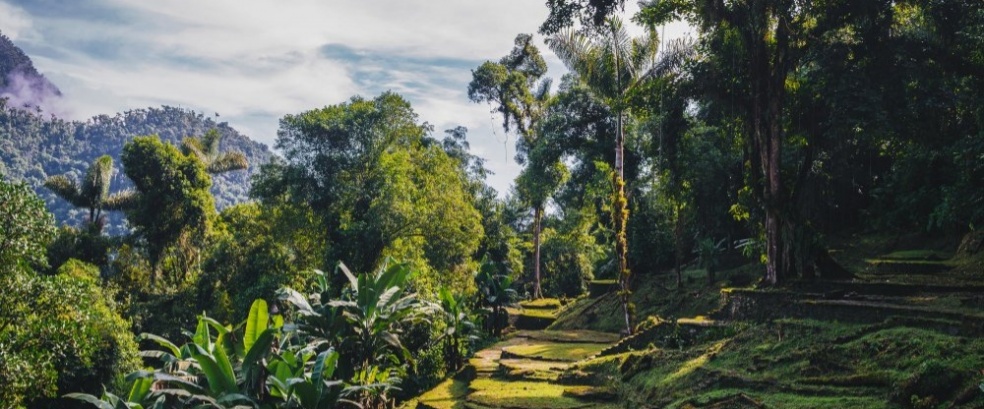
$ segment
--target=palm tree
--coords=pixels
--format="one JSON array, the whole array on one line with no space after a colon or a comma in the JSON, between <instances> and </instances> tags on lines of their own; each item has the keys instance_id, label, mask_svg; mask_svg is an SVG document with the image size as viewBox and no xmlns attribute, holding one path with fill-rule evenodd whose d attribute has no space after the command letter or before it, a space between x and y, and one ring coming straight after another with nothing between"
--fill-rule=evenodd
<instances>
[{"instance_id":1,"label":"palm tree","mask_svg":"<svg viewBox=\"0 0 984 409\"><path fill-rule=\"evenodd\" d=\"M101 220L103 211L118 211L127 209L133 205L135 197L135 192L129 190L110 195L109 193L113 170L113 159L107 154L96 159L89 167L81 184L63 175L54 176L46 179L45 186L60 197L77 207L89 208L89 225L101 230L102 225Z\"/></svg>"},{"instance_id":2,"label":"palm tree","mask_svg":"<svg viewBox=\"0 0 984 409\"><path fill-rule=\"evenodd\" d=\"M627 255L628 251L626 227L629 214L625 192L624 169L625 117L630 109L630 93L647 79L655 65L658 43L654 28L650 27L647 34L640 38L631 38L620 20L612 17L602 26L581 30L566 29L548 39L548 45L570 70L578 75L582 83L587 86L594 96L610 107L617 116L617 127L615 136L615 161L613 207L616 236L615 241L619 275L620 295L627 333L631 333L632 325L628 298L630 294L629 282L630 272L627 265Z\"/></svg>"},{"instance_id":3,"label":"palm tree","mask_svg":"<svg viewBox=\"0 0 984 409\"><path fill-rule=\"evenodd\" d=\"M200 160L205 166L208 173L213 174L224 173L230 171L247 169L249 165L245 156L242 152L234 151L220 152L219 148L222 135L215 129L211 129L201 137L187 137L182 140L181 145L182 153L188 156L193 156Z\"/></svg>"}]
</instances>

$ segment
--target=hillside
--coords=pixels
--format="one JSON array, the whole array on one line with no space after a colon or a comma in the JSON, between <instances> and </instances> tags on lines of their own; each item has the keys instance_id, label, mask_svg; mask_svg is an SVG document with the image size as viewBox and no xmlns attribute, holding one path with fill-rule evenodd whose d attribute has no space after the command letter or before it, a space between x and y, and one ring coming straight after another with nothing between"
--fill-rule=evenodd
<instances>
[{"instance_id":1,"label":"hillside","mask_svg":"<svg viewBox=\"0 0 984 409\"><path fill-rule=\"evenodd\" d=\"M251 140L223 122L218 123L200 113L168 106L127 111L113 116L101 115L84 122L61 120L6 106L0 109L0 172L13 179L25 179L44 200L58 221L76 225L82 221L85 212L74 208L42 186L45 179L53 175L66 174L77 179L82 177L90 163L97 157L107 154L115 159L117 176L112 185L114 191L128 187L128 182L119 170L119 156L124 144L135 136L157 134L165 141L176 144L185 136L203 135L209 129L216 128L223 135L221 150L236 150L244 153L251 165L247 171L235 171L213 177L212 190L218 209L247 200L250 177L273 155L266 146ZM123 215L113 214L109 221L110 232L119 233L123 223Z\"/></svg>"},{"instance_id":2,"label":"hillside","mask_svg":"<svg viewBox=\"0 0 984 409\"><path fill-rule=\"evenodd\" d=\"M957 247L930 240L902 243L895 237L874 235L836 239L838 255L858 278L850 281L805 281L779 289L763 289L749 283L761 268L756 262L720 272L714 285L707 284L705 270L687 270L683 288L664 287L673 279L669 274L641 276L632 297L641 321L635 334L618 340L620 306L614 292L579 298L566 304L548 299L525 303L512 311L518 331L477 354L457 376L410 402L403 408L592 408L637 407L693 409L758 408L980 408L984 401L982 323L984 272L979 268L984 252L980 252L981 234L970 234Z\"/></svg>"},{"instance_id":3,"label":"hillside","mask_svg":"<svg viewBox=\"0 0 984 409\"><path fill-rule=\"evenodd\" d=\"M157 134L163 140L177 145L184 136L202 136L207 130L215 128L222 134L221 151L234 150L244 153L250 164L249 170L231 172L213 177L212 191L218 209L245 201L249 191L250 178L272 155L266 146L251 140L223 122L219 123L194 111L169 106L131 110L111 116L99 115L84 122L63 120L56 117L57 112L49 109L62 95L58 88L37 71L30 58L7 37L0 33L0 173L10 178L26 180L44 200L59 223L79 225L85 212L73 207L42 186L49 176L66 174L79 180L95 158L107 154L113 157L117 167L112 190L126 189L129 185L119 168L119 156L124 144L135 136ZM111 233L122 233L124 220L120 213L109 216L107 227Z\"/></svg>"}]
</instances>

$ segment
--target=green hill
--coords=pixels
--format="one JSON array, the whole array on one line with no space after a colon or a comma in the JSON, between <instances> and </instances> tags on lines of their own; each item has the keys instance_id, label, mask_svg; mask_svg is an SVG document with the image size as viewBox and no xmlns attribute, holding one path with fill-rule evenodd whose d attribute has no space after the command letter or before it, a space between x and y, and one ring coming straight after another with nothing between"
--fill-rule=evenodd
<instances>
[{"instance_id":1,"label":"green hill","mask_svg":"<svg viewBox=\"0 0 984 409\"><path fill-rule=\"evenodd\" d=\"M217 122L197 112L168 106L131 110L113 115L100 115L83 122L58 119L50 107L56 105L62 94L58 88L37 71L29 57L8 38L0 33L0 173L12 179L26 180L44 200L59 222L78 226L85 212L75 208L42 186L49 176L66 174L77 179L81 179L92 160L103 155L111 155L117 164L116 177L112 185L114 190L125 189L130 185L119 169L119 156L124 144L135 136L157 134L166 142L177 144L186 136L200 136L210 129L216 129L222 134L221 151L234 150L244 153L250 164L250 169L213 176L212 192L219 209L247 200L250 177L273 156L266 146L251 140L223 122ZM125 227L122 214L110 215L107 226L110 233L121 233Z\"/></svg>"},{"instance_id":2,"label":"green hill","mask_svg":"<svg viewBox=\"0 0 984 409\"><path fill-rule=\"evenodd\" d=\"M236 150L245 154L250 164L248 171L237 171L214 176L212 190L217 207L221 208L247 200L250 176L271 158L272 154L265 145L252 141L223 122L218 123L198 112L168 106L127 111L114 116L100 115L84 122L63 120L4 105L0 112L0 172L10 178L27 180L44 200L59 222L77 225L83 220L84 211L74 208L43 186L44 179L54 175L67 174L77 179L81 178L89 165L95 158L107 154L113 157L117 167L113 190L126 188L130 185L119 168L119 156L124 144L135 136L157 134L165 141L176 144L185 136L203 135L209 129L217 129L223 136L221 150ZM108 226L110 233L119 233L123 227L123 215L110 215Z\"/></svg>"}]
</instances>

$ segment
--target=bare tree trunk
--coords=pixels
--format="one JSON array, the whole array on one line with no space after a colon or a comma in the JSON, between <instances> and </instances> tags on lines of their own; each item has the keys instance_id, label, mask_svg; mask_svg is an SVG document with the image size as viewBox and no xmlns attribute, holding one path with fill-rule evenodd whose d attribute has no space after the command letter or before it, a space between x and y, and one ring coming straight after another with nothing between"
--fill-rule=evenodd
<instances>
[{"instance_id":1,"label":"bare tree trunk","mask_svg":"<svg viewBox=\"0 0 984 409\"><path fill-rule=\"evenodd\" d=\"M622 126L622 117L619 113L618 122L618 128L616 138L616 156L614 182L615 187L613 213L614 211L616 255L618 261L619 293L620 299L623 309L626 334L632 334L632 313L629 299L631 292L629 279L630 273L627 264L628 247L627 242L627 222L629 213L625 191L624 170L624 136Z\"/></svg>"},{"instance_id":2,"label":"bare tree trunk","mask_svg":"<svg viewBox=\"0 0 984 409\"><path fill-rule=\"evenodd\" d=\"M543 206L535 206L534 215L534 273L535 277L534 298L538 299L543 297L541 283L541 272L540 268L541 248L541 226L543 214Z\"/></svg>"}]
</instances>

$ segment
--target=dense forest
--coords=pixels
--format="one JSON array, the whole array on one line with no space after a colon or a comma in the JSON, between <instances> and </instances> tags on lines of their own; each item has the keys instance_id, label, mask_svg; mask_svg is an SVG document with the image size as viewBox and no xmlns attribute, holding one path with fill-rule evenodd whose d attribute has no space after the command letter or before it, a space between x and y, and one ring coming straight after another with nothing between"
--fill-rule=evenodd
<instances>
[{"instance_id":1,"label":"dense forest","mask_svg":"<svg viewBox=\"0 0 984 409\"><path fill-rule=\"evenodd\" d=\"M617 408L984 408L984 51L984 2L941 0L876 1L650 0L622 19L624 0L547 0L550 12L537 34L517 33L511 51L472 68L467 94L472 103L491 106L498 130L514 136L520 173L507 193L491 188L484 159L471 153L467 128L433 129L398 92L352 98L281 117L274 152L201 113L170 107L139 109L72 122L10 97L0 100L0 362L0 408ZM4 36L0 64L7 85L26 77L61 95ZM694 36L668 42L659 27L682 19L695 29ZM545 53L554 53L569 70L558 78L548 73Z\"/></svg>"}]
</instances>

